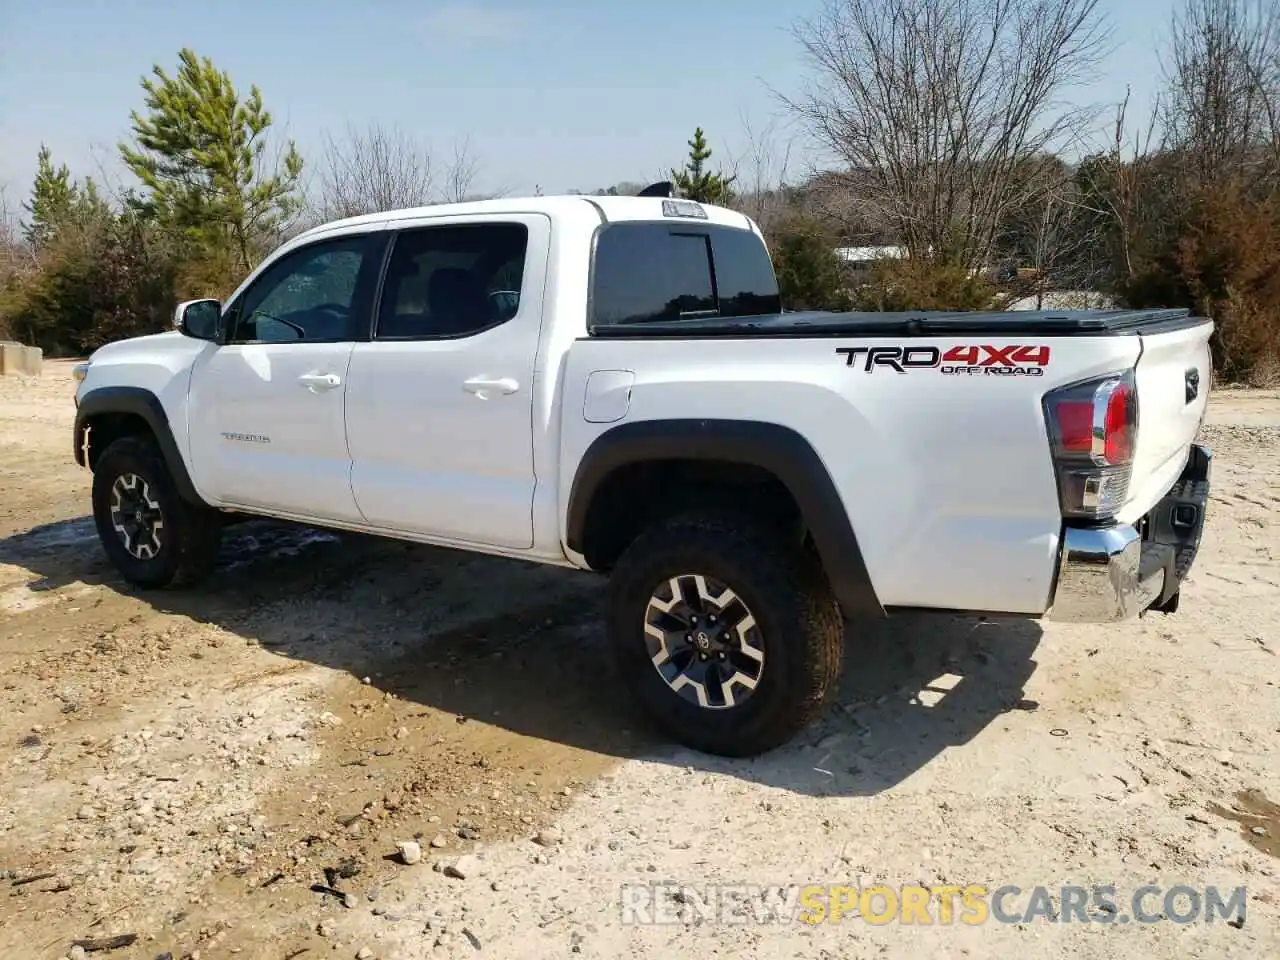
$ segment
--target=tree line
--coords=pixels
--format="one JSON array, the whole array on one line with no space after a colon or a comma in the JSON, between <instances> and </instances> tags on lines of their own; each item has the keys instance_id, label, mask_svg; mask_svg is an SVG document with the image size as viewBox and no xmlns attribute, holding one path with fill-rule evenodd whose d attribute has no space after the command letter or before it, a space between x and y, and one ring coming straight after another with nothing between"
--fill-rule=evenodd
<instances>
[{"instance_id":1,"label":"tree line","mask_svg":"<svg viewBox=\"0 0 1280 960\"><path fill-rule=\"evenodd\" d=\"M226 297L277 244L319 222L381 210L472 198L480 164L466 141L459 142L446 162L434 163L432 151L401 132L375 124L323 136L319 172L308 182L304 160L294 141L273 137L273 118L256 86L243 93L209 58L183 48L174 73L157 64L141 82L143 105L130 116L130 136L119 144L119 157L133 184L115 191L91 177L77 179L42 146L34 182L17 216L0 192L0 335L42 347L49 355L82 355L114 339L167 329L175 303L188 297Z\"/></svg>"},{"instance_id":2,"label":"tree line","mask_svg":"<svg viewBox=\"0 0 1280 960\"><path fill-rule=\"evenodd\" d=\"M665 172L684 196L741 209L762 224L787 304L792 309L979 309L1061 302L1065 291L1135 307L1185 307L1213 317L1216 372L1229 380L1264 382L1280 376L1280 0L1185 0L1172 17L1154 107L1071 105L1077 85L1095 76L1115 40L1098 0L823 0L815 13L792 27L806 69L803 89L778 96L782 126L746 130L744 151L715 164L704 130L695 131L682 166ZM84 352L112 338L164 327L176 298L225 294L281 239L308 224L346 215L471 196L478 164L464 144L443 164L413 139L375 125L325 139L310 193L302 188L307 166L293 144L270 137L272 121L255 86L244 96L212 62L185 49L172 76L158 66L142 83L144 97L120 156L137 185L110 196L93 180L76 180L44 150L19 231L0 236L0 329L56 352ZM895 251L855 275L834 251L841 246L884 246ZM823 162L795 170L792 143L815 149ZM637 182L600 189L599 193L635 193Z\"/></svg>"}]
</instances>

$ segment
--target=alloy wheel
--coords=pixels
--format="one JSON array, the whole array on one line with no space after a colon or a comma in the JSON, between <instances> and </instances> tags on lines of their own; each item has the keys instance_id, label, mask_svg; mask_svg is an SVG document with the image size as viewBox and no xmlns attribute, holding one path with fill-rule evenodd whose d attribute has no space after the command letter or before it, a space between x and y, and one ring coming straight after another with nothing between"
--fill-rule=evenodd
<instances>
[{"instance_id":1,"label":"alloy wheel","mask_svg":"<svg viewBox=\"0 0 1280 960\"><path fill-rule=\"evenodd\" d=\"M117 477L111 488L110 520L113 528L130 555L139 560L150 560L158 555L162 547L163 516L159 502L155 498L147 481L136 473L124 473Z\"/></svg>"},{"instance_id":2,"label":"alloy wheel","mask_svg":"<svg viewBox=\"0 0 1280 960\"><path fill-rule=\"evenodd\" d=\"M765 664L765 650L758 622L741 598L728 586L706 575L689 573L671 577L652 592L644 614L645 641L652 664L675 694L705 709L725 709L741 705L757 689Z\"/></svg>"}]
</instances>

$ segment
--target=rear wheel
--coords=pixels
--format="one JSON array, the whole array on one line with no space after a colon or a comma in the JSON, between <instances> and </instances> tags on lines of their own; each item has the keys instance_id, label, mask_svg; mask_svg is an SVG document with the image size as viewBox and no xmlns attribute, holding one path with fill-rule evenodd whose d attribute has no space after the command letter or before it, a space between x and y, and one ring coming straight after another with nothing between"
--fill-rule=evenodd
<instances>
[{"instance_id":1,"label":"rear wheel","mask_svg":"<svg viewBox=\"0 0 1280 960\"><path fill-rule=\"evenodd\" d=\"M149 437L126 437L112 443L95 462L92 491L95 524L105 552L121 575L130 583L145 588L188 585L197 581L214 569L221 537L221 521L217 512L185 501L177 491L161 453Z\"/></svg>"},{"instance_id":2,"label":"rear wheel","mask_svg":"<svg viewBox=\"0 0 1280 960\"><path fill-rule=\"evenodd\" d=\"M843 645L843 620L829 585L813 561L774 530L753 524L748 518L707 512L678 516L642 534L621 557L611 577L609 622L611 639L623 678L653 722L673 739L704 752L732 756L760 754L789 740L819 715L839 679Z\"/></svg>"}]
</instances>

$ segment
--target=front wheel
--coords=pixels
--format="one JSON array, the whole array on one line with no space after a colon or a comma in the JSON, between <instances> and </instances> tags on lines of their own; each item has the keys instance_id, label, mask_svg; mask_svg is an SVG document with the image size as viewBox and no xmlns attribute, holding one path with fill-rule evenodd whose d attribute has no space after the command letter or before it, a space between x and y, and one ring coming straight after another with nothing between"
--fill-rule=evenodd
<instances>
[{"instance_id":1,"label":"front wheel","mask_svg":"<svg viewBox=\"0 0 1280 960\"><path fill-rule=\"evenodd\" d=\"M839 679L843 647L843 620L833 594L821 571L809 557L784 542L779 533L730 514L696 513L674 518L642 534L622 555L611 577L609 621L611 639L623 678L653 722L676 741L704 752L728 756L753 756L785 743L819 715Z\"/></svg>"},{"instance_id":2,"label":"front wheel","mask_svg":"<svg viewBox=\"0 0 1280 960\"><path fill-rule=\"evenodd\" d=\"M92 497L95 523L100 540L112 564L129 583L144 588L188 585L209 574L215 564L221 537L221 520L216 511L186 502L178 492L161 453L149 438L125 437L110 444L94 466Z\"/></svg>"}]
</instances>

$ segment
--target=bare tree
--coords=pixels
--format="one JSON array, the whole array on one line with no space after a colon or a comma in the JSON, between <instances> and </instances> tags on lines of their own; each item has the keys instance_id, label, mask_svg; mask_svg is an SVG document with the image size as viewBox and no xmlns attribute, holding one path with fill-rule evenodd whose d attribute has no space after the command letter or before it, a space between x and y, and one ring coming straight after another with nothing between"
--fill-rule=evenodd
<instances>
[{"instance_id":1,"label":"bare tree","mask_svg":"<svg viewBox=\"0 0 1280 960\"><path fill-rule=\"evenodd\" d=\"M741 153L731 156L725 173L733 178L736 185L731 206L751 217L767 232L787 211L789 204L788 189L793 141L782 134L778 117L771 118L762 126L755 127L748 118L743 115L742 126L745 143Z\"/></svg>"},{"instance_id":2,"label":"bare tree","mask_svg":"<svg viewBox=\"0 0 1280 960\"><path fill-rule=\"evenodd\" d=\"M447 202L462 202L472 198L474 185L478 177L480 168L479 160L472 150L470 136L454 143L453 158L445 172L442 198Z\"/></svg>"},{"instance_id":3,"label":"bare tree","mask_svg":"<svg viewBox=\"0 0 1280 960\"><path fill-rule=\"evenodd\" d=\"M1025 188L1037 182L1027 169L1037 158L1048 157L1081 118L1080 112L1060 106L1059 99L1068 86L1088 76L1106 51L1106 28L1096 0L826 0L818 13L794 27L815 78L801 96L784 98L820 145L837 158L869 188L859 198L866 220L889 222L915 255L928 255L948 263L978 268L986 264L1008 209L1026 201Z\"/></svg>"},{"instance_id":4,"label":"bare tree","mask_svg":"<svg viewBox=\"0 0 1280 960\"><path fill-rule=\"evenodd\" d=\"M14 211L9 204L6 184L0 184L0 242L4 250L8 250L10 245L17 243L17 219Z\"/></svg>"},{"instance_id":5,"label":"bare tree","mask_svg":"<svg viewBox=\"0 0 1280 960\"><path fill-rule=\"evenodd\" d=\"M432 199L432 163L430 151L398 129L374 123L363 129L348 126L342 140L325 133L323 145L319 190L319 203L323 219L333 219L369 213L424 205Z\"/></svg>"},{"instance_id":6,"label":"bare tree","mask_svg":"<svg viewBox=\"0 0 1280 960\"><path fill-rule=\"evenodd\" d=\"M18 267L20 245L17 219L9 205L6 186L0 183L0 290ZM0 316L0 334L4 333L4 318Z\"/></svg>"},{"instance_id":7,"label":"bare tree","mask_svg":"<svg viewBox=\"0 0 1280 960\"><path fill-rule=\"evenodd\" d=\"M1085 216L1101 227L1100 243L1111 248L1111 286L1124 286L1135 274L1135 247L1138 237L1163 219L1165 211L1150 204L1152 181L1155 176L1153 156L1159 108L1154 108L1144 128L1130 129L1130 92L1127 88L1125 96L1115 109L1110 141L1081 164L1076 178L1080 188L1073 201Z\"/></svg>"},{"instance_id":8,"label":"bare tree","mask_svg":"<svg viewBox=\"0 0 1280 960\"><path fill-rule=\"evenodd\" d=\"M1181 153L1201 184L1251 169L1265 176L1275 175L1280 152L1280 5L1273 0L1189 0L1174 18L1170 60L1164 64L1166 94L1162 116L1167 148Z\"/></svg>"},{"instance_id":9,"label":"bare tree","mask_svg":"<svg viewBox=\"0 0 1280 960\"><path fill-rule=\"evenodd\" d=\"M1062 306L1064 294L1089 294L1106 285L1109 278L1108 239L1113 225L1088 206L1085 189L1077 179L1080 171L1062 162L1055 164L1036 164L1042 181L1027 191L1033 196L1024 206L1012 211L1002 237L1000 248L1012 270L999 278L1007 284L1006 291L1009 300L1031 297L1036 310L1045 307L1045 294L1055 294L1054 306Z\"/></svg>"}]
</instances>

